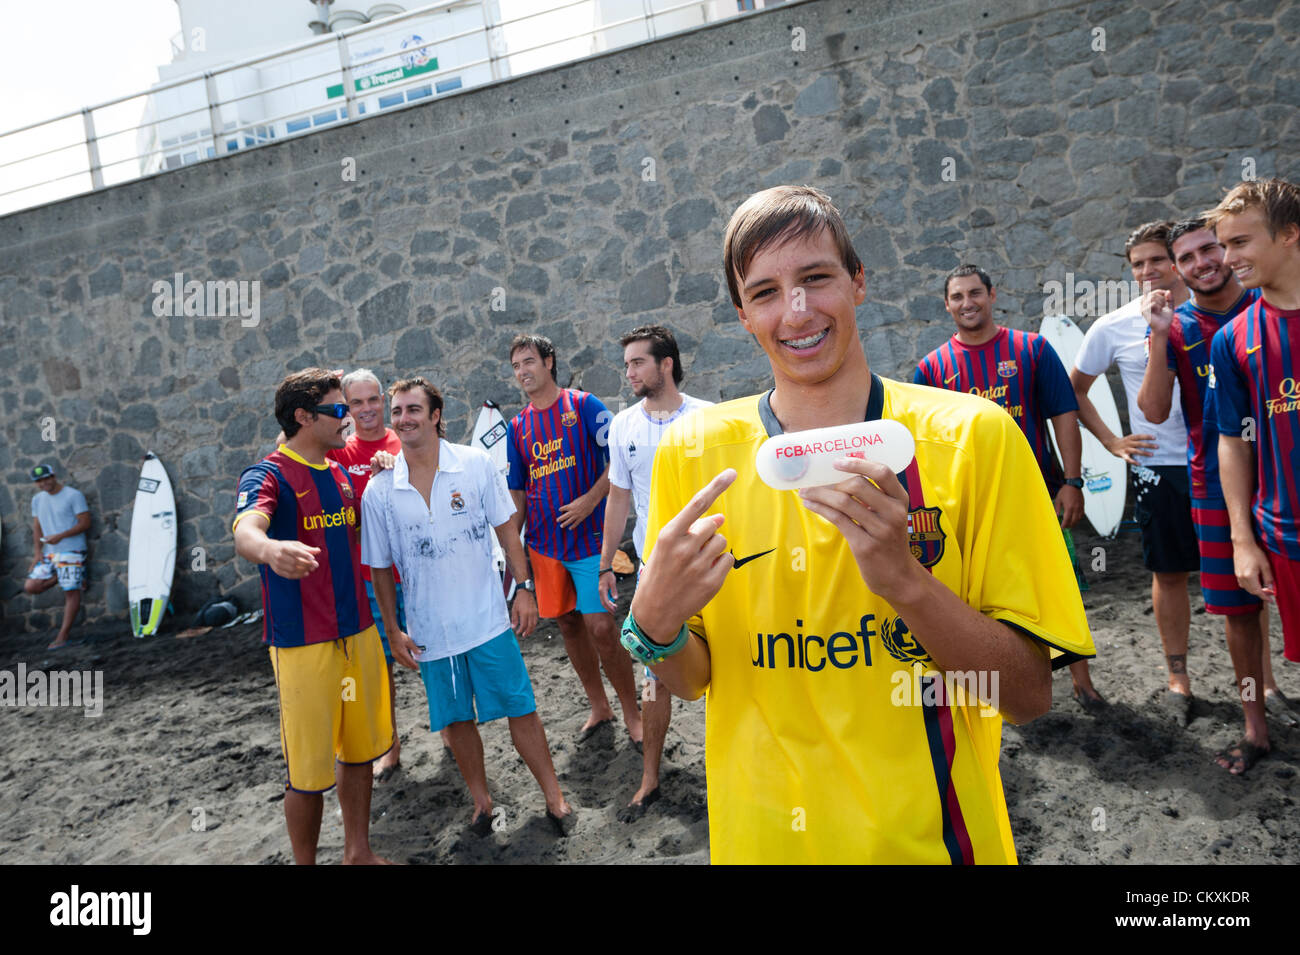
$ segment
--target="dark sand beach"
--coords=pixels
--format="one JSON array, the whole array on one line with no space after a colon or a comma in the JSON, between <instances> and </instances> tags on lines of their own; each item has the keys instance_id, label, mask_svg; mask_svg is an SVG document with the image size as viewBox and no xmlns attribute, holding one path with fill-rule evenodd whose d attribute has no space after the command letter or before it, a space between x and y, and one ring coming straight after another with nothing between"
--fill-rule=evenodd
<instances>
[{"instance_id":1,"label":"dark sand beach","mask_svg":"<svg viewBox=\"0 0 1300 955\"><path fill-rule=\"evenodd\" d=\"M5 757L0 772L0 863L288 863L291 857L282 813L282 772L273 674L256 624L176 639L186 622L168 619L160 637L135 641L124 624L119 631L78 630L82 643L55 654L43 649L53 634L7 635L0 642L0 669L101 669L104 674L104 715L87 719L81 709L0 708ZM1095 719L1073 702L1067 673L1055 674L1053 710L1027 726L1004 728L1001 769L1021 863L1259 863L1300 861L1300 817L1293 811L1300 730L1270 716L1274 751L1244 778L1233 778L1213 764L1212 755L1241 736L1241 716L1220 621L1205 616L1195 582L1189 666L1197 699L1189 727L1177 728L1157 705L1164 690L1163 660L1136 534L1107 541L1076 535L1085 561L1097 546L1105 548L1106 572L1090 572L1085 604L1098 648L1093 680L1112 706ZM471 805L453 759L427 725L423 688L413 672L398 674L398 721L403 740L403 771L374 792L372 838L376 850L397 861L414 863L611 862L702 863L708 862L703 703L675 702L663 773L664 798L633 824L617 818L639 781L641 760L622 730L608 727L579 744L586 703L554 626L548 624L522 643L561 783L579 818L571 839L557 839L543 817L540 792L511 745L504 721L483 727L487 770L498 808L498 831L483 839L465 833ZM340 861L342 826L330 794L322 827L320 862ZM1300 701L1300 680L1280 656L1280 626L1273 613L1274 661L1281 686ZM629 579L620 588L626 606Z\"/></svg>"}]
</instances>

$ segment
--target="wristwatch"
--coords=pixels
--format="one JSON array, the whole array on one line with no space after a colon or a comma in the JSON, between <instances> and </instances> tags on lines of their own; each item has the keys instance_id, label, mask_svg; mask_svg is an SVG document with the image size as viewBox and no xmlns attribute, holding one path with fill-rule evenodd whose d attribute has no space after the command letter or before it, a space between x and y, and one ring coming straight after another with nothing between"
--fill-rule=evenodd
<instances>
[{"instance_id":1,"label":"wristwatch","mask_svg":"<svg viewBox=\"0 0 1300 955\"><path fill-rule=\"evenodd\" d=\"M1064 484L1075 488L1082 489L1084 488L1084 481L1080 476L1075 478L1064 478Z\"/></svg>"},{"instance_id":2,"label":"wristwatch","mask_svg":"<svg viewBox=\"0 0 1300 955\"><path fill-rule=\"evenodd\" d=\"M536 593L535 581L531 578L528 579L517 584L518 588L522 589L531 593Z\"/></svg>"},{"instance_id":3,"label":"wristwatch","mask_svg":"<svg viewBox=\"0 0 1300 955\"><path fill-rule=\"evenodd\" d=\"M656 644L649 640L629 612L624 622L620 636L620 641L630 654L647 666L663 662L666 658L679 652L685 647L690 635L687 622L683 624L678 634L671 644L665 646Z\"/></svg>"}]
</instances>

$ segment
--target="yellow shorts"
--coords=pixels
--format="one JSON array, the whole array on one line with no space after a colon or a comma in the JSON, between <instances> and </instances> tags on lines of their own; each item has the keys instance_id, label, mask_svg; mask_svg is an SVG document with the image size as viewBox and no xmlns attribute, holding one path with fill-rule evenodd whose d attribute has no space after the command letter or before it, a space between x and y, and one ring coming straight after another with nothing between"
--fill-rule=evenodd
<instances>
[{"instance_id":1,"label":"yellow shorts","mask_svg":"<svg viewBox=\"0 0 1300 955\"><path fill-rule=\"evenodd\" d=\"M360 765L374 761L390 749L394 739L387 668L377 630L373 626L351 637L299 647L270 647L269 651L276 678L280 704L281 742L287 769L286 788L305 793L323 793L335 785L335 761Z\"/></svg>"}]
</instances>

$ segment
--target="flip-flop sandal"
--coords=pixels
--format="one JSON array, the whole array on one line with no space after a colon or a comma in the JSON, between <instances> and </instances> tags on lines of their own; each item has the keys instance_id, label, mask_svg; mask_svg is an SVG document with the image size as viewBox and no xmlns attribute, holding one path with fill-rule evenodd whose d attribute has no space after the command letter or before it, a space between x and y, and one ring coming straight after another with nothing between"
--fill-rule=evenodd
<instances>
[{"instance_id":1,"label":"flip-flop sandal","mask_svg":"<svg viewBox=\"0 0 1300 955\"><path fill-rule=\"evenodd\" d=\"M1216 764L1235 776L1243 776L1261 759L1269 754L1272 750L1259 747L1244 737L1232 746L1215 755ZM1225 760L1232 765L1225 767L1217 760ZM1239 771L1232 772L1237 765L1241 767Z\"/></svg>"}]
</instances>

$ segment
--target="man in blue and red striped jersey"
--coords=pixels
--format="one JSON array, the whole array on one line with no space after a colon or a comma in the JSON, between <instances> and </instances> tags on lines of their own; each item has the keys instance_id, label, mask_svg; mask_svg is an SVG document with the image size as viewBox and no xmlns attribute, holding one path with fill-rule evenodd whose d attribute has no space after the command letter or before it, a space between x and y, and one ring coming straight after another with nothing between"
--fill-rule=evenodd
<instances>
[{"instance_id":1,"label":"man in blue and red striped jersey","mask_svg":"<svg viewBox=\"0 0 1300 955\"><path fill-rule=\"evenodd\" d=\"M1267 624L1260 600L1238 586L1234 572L1228 515L1218 477L1218 434L1209 380L1212 373L1210 347L1214 333L1259 296L1255 290L1246 290L1224 263L1224 249L1201 216L1180 221L1171 228L1167 241L1171 258L1192 296L1174 310L1168 291L1157 289L1143 297L1142 310L1149 326L1148 355L1164 356L1162 361L1149 359L1138 397L1139 406L1150 421L1159 424L1167 418L1172 405L1174 380L1180 385L1180 399L1188 433L1188 456L1193 518L1201 557L1201 586L1207 612L1224 617L1227 640L1234 663L1249 650L1260 661L1237 673L1243 681L1258 669L1263 678L1247 684L1242 696L1246 727L1243 741L1216 756L1217 763L1234 774L1244 773L1269 746L1263 699L1258 698L1260 681L1267 695L1277 694L1268 653ZM1278 705L1285 707L1284 697L1277 696Z\"/></svg>"},{"instance_id":2,"label":"man in blue and red striped jersey","mask_svg":"<svg viewBox=\"0 0 1300 955\"><path fill-rule=\"evenodd\" d=\"M342 449L327 451L326 457L343 465L351 480L357 499L361 500L372 473L372 462L380 451L394 458L401 451L402 445L395 431L385 425L385 404L381 382L369 368L359 368L341 377L342 391L356 429ZM394 660L389 645L373 586L370 566L363 564L361 569L372 617L380 637L388 669L390 698L395 707ZM377 782L387 782L400 768L400 735L395 734L393 747L372 766ZM405 605L400 575L394 568L393 575L396 592L396 618L399 626L405 628ZM393 722L396 731L397 722L394 709Z\"/></svg>"},{"instance_id":3,"label":"man in blue and red striped jersey","mask_svg":"<svg viewBox=\"0 0 1300 955\"><path fill-rule=\"evenodd\" d=\"M359 500L343 467L326 459L326 450L344 447L344 424L348 414L337 375L321 368L309 368L286 377L277 388L274 411L287 439L276 451L240 474L234 528L236 553L260 567L265 615L264 631L278 688L282 747L286 763L285 817L295 859L300 864L314 864L323 810L323 793L337 784L344 828L344 863L384 863L369 846L369 813L373 780L371 764L391 747L394 735L384 657L360 576Z\"/></svg>"},{"instance_id":4,"label":"man in blue and red striped jersey","mask_svg":"<svg viewBox=\"0 0 1300 955\"><path fill-rule=\"evenodd\" d=\"M1225 249L1225 262L1246 288L1259 290L1262 296L1216 334L1211 347L1214 372L1211 378L1219 436L1222 488L1229 515L1234 568L1239 585L1256 597L1277 604L1283 625L1284 657L1300 663L1300 342L1300 188L1282 179L1241 183L1205 216ZM1248 650L1241 663L1256 670L1258 655Z\"/></svg>"},{"instance_id":5,"label":"man in blue and red striped jersey","mask_svg":"<svg viewBox=\"0 0 1300 955\"><path fill-rule=\"evenodd\" d=\"M1082 440L1078 424L1078 403L1064 366L1048 342L1039 335L995 325L992 310L997 295L989 276L975 265L964 264L952 270L944 280L944 306L956 323L957 331L948 341L920 360L913 383L978 395L995 402L1011 415L1030 444L1068 540L1070 529L1084 514L1081 471ZM1106 703L1092 684L1086 659L1070 665L1075 699L1090 713L1097 713ZM1066 474L1052 453L1046 423L1050 419L1061 446Z\"/></svg>"},{"instance_id":6,"label":"man in blue and red striped jersey","mask_svg":"<svg viewBox=\"0 0 1300 955\"><path fill-rule=\"evenodd\" d=\"M540 617L555 619L564 639L566 650L592 707L581 733L583 739L614 718L600 675L601 666L618 696L627 730L635 744L642 743L642 726L631 659L619 643L613 619L599 597L599 572L609 460L606 436L612 416L595 395L558 386L555 376L556 358L553 344L545 336L522 334L512 339L509 355L514 375L530 403L508 423L508 485L515 503L514 528L526 517L528 546Z\"/></svg>"}]
</instances>

